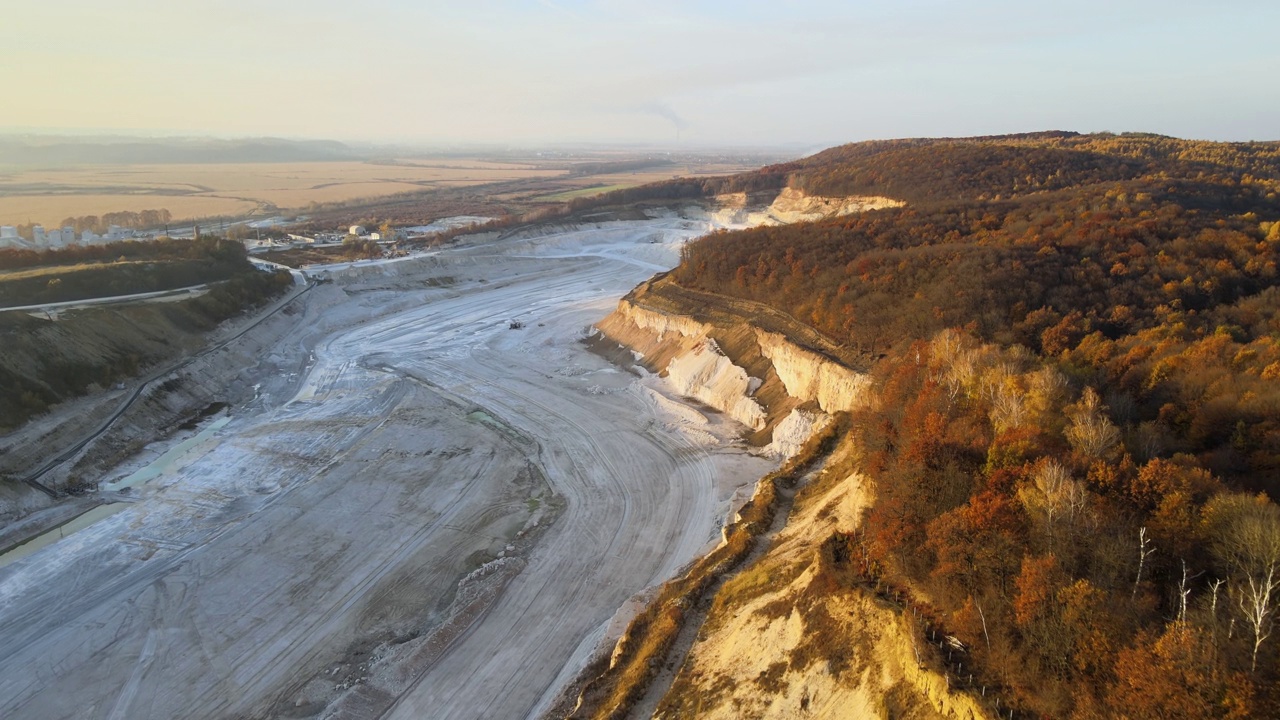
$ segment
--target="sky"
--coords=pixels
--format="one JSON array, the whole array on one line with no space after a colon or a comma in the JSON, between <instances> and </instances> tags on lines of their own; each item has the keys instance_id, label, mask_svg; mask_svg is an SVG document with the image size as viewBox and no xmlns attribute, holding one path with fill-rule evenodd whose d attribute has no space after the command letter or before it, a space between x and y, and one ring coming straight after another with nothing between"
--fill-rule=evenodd
<instances>
[{"instance_id":1,"label":"sky","mask_svg":"<svg viewBox=\"0 0 1280 720\"><path fill-rule=\"evenodd\" d=\"M1280 0L1095 0L847 1L668 0L309 0L167 0L6 0L0 26L0 129L47 132L82 131L305 138L436 144L634 143L696 147L810 145L815 147L873 138L977 135L1040 130L1141 131L1212 140L1280 140Z\"/></svg>"}]
</instances>

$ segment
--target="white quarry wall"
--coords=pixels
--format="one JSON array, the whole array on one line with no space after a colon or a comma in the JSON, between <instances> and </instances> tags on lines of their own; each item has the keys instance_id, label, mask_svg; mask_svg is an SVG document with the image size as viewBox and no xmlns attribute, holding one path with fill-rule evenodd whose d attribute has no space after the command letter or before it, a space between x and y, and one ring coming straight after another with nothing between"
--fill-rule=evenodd
<instances>
[{"instance_id":1,"label":"white quarry wall","mask_svg":"<svg viewBox=\"0 0 1280 720\"><path fill-rule=\"evenodd\" d=\"M637 327L654 333L660 342L669 332L692 338L704 337L710 329L709 326L686 316L668 314L637 306L623 299L619 304L617 312Z\"/></svg>"},{"instance_id":2,"label":"white quarry wall","mask_svg":"<svg viewBox=\"0 0 1280 720\"><path fill-rule=\"evenodd\" d=\"M754 429L763 428L767 420L763 407L752 397L762 382L731 361L708 335L709 326L686 316L672 315L636 306L624 300L619 303L617 313L636 327L662 342L672 335L696 341L689 350L673 357L666 369L668 380L679 394L695 399L728 415Z\"/></svg>"},{"instance_id":3,"label":"white quarry wall","mask_svg":"<svg viewBox=\"0 0 1280 720\"><path fill-rule=\"evenodd\" d=\"M882 196L857 196L839 197L811 196L792 188L783 188L770 205L754 204L746 193L731 193L716 196L714 205L707 209L696 207L687 207L682 211L686 216L707 219L720 227L775 225L814 221L874 210L904 206L905 202Z\"/></svg>"},{"instance_id":4,"label":"white quarry wall","mask_svg":"<svg viewBox=\"0 0 1280 720\"><path fill-rule=\"evenodd\" d=\"M798 190L790 188L784 188L767 210L767 215L777 222L788 223L819 220L825 218L841 216L879 209L904 206L902 201L880 196L860 196L838 197L809 196Z\"/></svg>"},{"instance_id":5,"label":"white quarry wall","mask_svg":"<svg viewBox=\"0 0 1280 720\"><path fill-rule=\"evenodd\" d=\"M763 449L763 454L785 460L795 456L812 435L826 426L831 417L824 413L795 409L774 428L771 443Z\"/></svg>"},{"instance_id":6,"label":"white quarry wall","mask_svg":"<svg viewBox=\"0 0 1280 720\"><path fill-rule=\"evenodd\" d=\"M766 423L766 414L763 408L752 396L762 383L760 379L750 377L744 369L734 364L723 354L713 340L707 339L699 343L691 352L674 358L667 368L668 378L675 390L682 395L694 398L708 405L721 410L740 422L757 430L763 428Z\"/></svg>"},{"instance_id":7,"label":"white quarry wall","mask_svg":"<svg viewBox=\"0 0 1280 720\"><path fill-rule=\"evenodd\" d=\"M699 341L692 349L675 357L666 368L671 381L681 395L695 398L732 416L753 428L762 427L765 420L764 409L752 398L760 382L732 363L708 337L710 326L689 317L661 312L638 306L624 300L619 303L617 313L636 327L662 340L671 334ZM870 401L870 382L868 377L815 352L799 347L782 335L757 329L756 336L764 356L770 360L790 396L805 401L815 401L825 414L855 409Z\"/></svg>"},{"instance_id":8,"label":"white quarry wall","mask_svg":"<svg viewBox=\"0 0 1280 720\"><path fill-rule=\"evenodd\" d=\"M869 401L869 380L867 376L840 365L829 359L811 351L800 348L781 335L757 329L757 340L764 355L771 361L776 372L791 396L805 400L815 400L826 413L851 410Z\"/></svg>"}]
</instances>

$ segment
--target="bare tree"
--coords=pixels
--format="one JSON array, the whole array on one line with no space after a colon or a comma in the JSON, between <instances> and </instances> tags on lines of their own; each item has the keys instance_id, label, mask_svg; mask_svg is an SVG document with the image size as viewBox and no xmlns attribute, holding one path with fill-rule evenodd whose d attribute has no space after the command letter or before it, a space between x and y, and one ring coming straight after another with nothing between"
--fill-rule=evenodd
<instances>
[{"instance_id":1,"label":"bare tree","mask_svg":"<svg viewBox=\"0 0 1280 720\"><path fill-rule=\"evenodd\" d=\"M1182 570L1182 574L1179 583L1179 610L1176 622L1179 626L1185 626L1187 621L1188 601L1191 592L1189 581L1193 580L1203 573L1198 573L1193 576L1188 576L1188 568L1185 559L1181 560ZM1216 605L1216 594L1214 601Z\"/></svg>"},{"instance_id":2,"label":"bare tree","mask_svg":"<svg viewBox=\"0 0 1280 720\"><path fill-rule=\"evenodd\" d=\"M1225 580L1218 578L1210 585L1211 591L1210 617L1214 641L1217 641L1218 620L1217 615L1218 600L1221 589L1225 582Z\"/></svg>"},{"instance_id":3,"label":"bare tree","mask_svg":"<svg viewBox=\"0 0 1280 720\"><path fill-rule=\"evenodd\" d=\"M1139 588L1146 560L1155 552L1155 548L1150 543L1147 534L1147 528L1144 526L1140 528L1139 537L1139 563L1136 575L1132 598L1136 600L1136 596Z\"/></svg>"},{"instance_id":4,"label":"bare tree","mask_svg":"<svg viewBox=\"0 0 1280 720\"><path fill-rule=\"evenodd\" d=\"M993 401L990 416L991 421L998 433L1021 426L1028 418L1028 409L1024 400L1023 392L1017 388L1006 385L998 390Z\"/></svg>"},{"instance_id":5,"label":"bare tree","mask_svg":"<svg viewBox=\"0 0 1280 720\"><path fill-rule=\"evenodd\" d=\"M1272 566L1264 576L1255 578L1251 575L1245 578L1247 585L1237 584L1234 589L1237 602L1246 622L1253 634L1251 670L1256 671L1257 656L1262 643L1268 639L1274 626L1274 617L1276 610L1276 597L1280 592L1280 577L1277 577L1276 567Z\"/></svg>"},{"instance_id":6,"label":"bare tree","mask_svg":"<svg viewBox=\"0 0 1280 720\"><path fill-rule=\"evenodd\" d=\"M975 598L974 601L975 606L979 613L986 645L988 651L991 651L991 644L985 615L980 601Z\"/></svg>"},{"instance_id":7,"label":"bare tree","mask_svg":"<svg viewBox=\"0 0 1280 720\"><path fill-rule=\"evenodd\" d=\"M1072 478L1070 470L1058 462L1050 460L1040 465L1035 472L1033 484L1020 490L1018 496L1030 515L1043 521L1051 546L1056 535L1058 523L1065 518L1072 527L1085 514L1088 504L1088 492L1083 483Z\"/></svg>"},{"instance_id":8,"label":"bare tree","mask_svg":"<svg viewBox=\"0 0 1280 720\"><path fill-rule=\"evenodd\" d=\"M1070 422L1064 433L1073 448L1082 454L1092 458L1102 458L1116 446L1120 439L1120 431L1111 421L1107 415L1107 410L1094 388L1086 388L1079 402L1069 409Z\"/></svg>"},{"instance_id":9,"label":"bare tree","mask_svg":"<svg viewBox=\"0 0 1280 720\"><path fill-rule=\"evenodd\" d=\"M1234 494L1218 496L1206 507L1205 515L1212 530L1212 540L1215 553L1229 572L1229 592L1253 638L1252 665L1255 670L1258 651L1273 631L1280 604L1280 508L1263 496L1254 497Z\"/></svg>"}]
</instances>

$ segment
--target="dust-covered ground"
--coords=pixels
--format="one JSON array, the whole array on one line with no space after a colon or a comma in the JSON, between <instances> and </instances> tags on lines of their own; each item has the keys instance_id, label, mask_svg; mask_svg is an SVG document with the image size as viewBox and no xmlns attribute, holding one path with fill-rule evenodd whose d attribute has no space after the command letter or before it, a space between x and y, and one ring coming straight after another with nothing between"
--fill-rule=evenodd
<instances>
[{"instance_id":1,"label":"dust-covered ground","mask_svg":"<svg viewBox=\"0 0 1280 720\"><path fill-rule=\"evenodd\" d=\"M230 422L164 456L158 478L126 490L127 508L0 569L0 716L9 718L336 717L521 718L539 714L594 651L615 611L637 592L664 579L716 539L735 490L766 472L771 464L746 454L733 421L672 401L657 378L635 376L590 351L583 337L631 286L676 262L679 243L709 229L707 222L668 218L552 230L400 262L345 265L308 296L296 323L260 361L257 398L232 410ZM165 448L152 448L144 458L103 478L109 488Z\"/></svg>"}]
</instances>

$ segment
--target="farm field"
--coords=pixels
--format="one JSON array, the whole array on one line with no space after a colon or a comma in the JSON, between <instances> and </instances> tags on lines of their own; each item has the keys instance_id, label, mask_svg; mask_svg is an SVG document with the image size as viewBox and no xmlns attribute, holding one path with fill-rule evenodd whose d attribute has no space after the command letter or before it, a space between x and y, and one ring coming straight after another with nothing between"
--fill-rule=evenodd
<instances>
[{"instance_id":1,"label":"farm field","mask_svg":"<svg viewBox=\"0 0 1280 720\"><path fill-rule=\"evenodd\" d=\"M164 196L149 194L76 194L40 196L0 196L0 225L15 225L40 222L47 227L56 226L65 218L74 216L101 215L112 212L169 209L174 219L187 219L248 214L257 210L259 206L256 202L231 198L174 195Z\"/></svg>"},{"instance_id":2,"label":"farm field","mask_svg":"<svg viewBox=\"0 0 1280 720\"><path fill-rule=\"evenodd\" d=\"M580 163L603 164L636 159L613 154L596 156L544 158L537 155L508 161L471 157L412 158L394 160L266 163L100 165L53 169L0 169L0 224L18 225L36 223L56 227L64 218L115 212L169 209L175 222L212 217L241 217L291 211L303 212L354 201L372 201L399 195L489 185L491 198L518 202L555 202L668 179L677 176L732 174L757 168L763 161L728 161L719 157L684 157L673 163L627 171L583 172Z\"/></svg>"},{"instance_id":3,"label":"farm field","mask_svg":"<svg viewBox=\"0 0 1280 720\"><path fill-rule=\"evenodd\" d=\"M378 162L311 162L244 164L134 165L95 166L66 169L0 172L0 224L41 223L52 226L68 216L97 215L124 210L169 209L175 220L306 208L311 205L381 197L409 192L565 175L564 163L554 167L463 158Z\"/></svg>"},{"instance_id":4,"label":"farm field","mask_svg":"<svg viewBox=\"0 0 1280 720\"><path fill-rule=\"evenodd\" d=\"M592 185L587 187L569 190L542 196L536 199L549 202L561 202L580 197L588 197L613 191L633 187L638 183L619 183L608 185Z\"/></svg>"}]
</instances>

